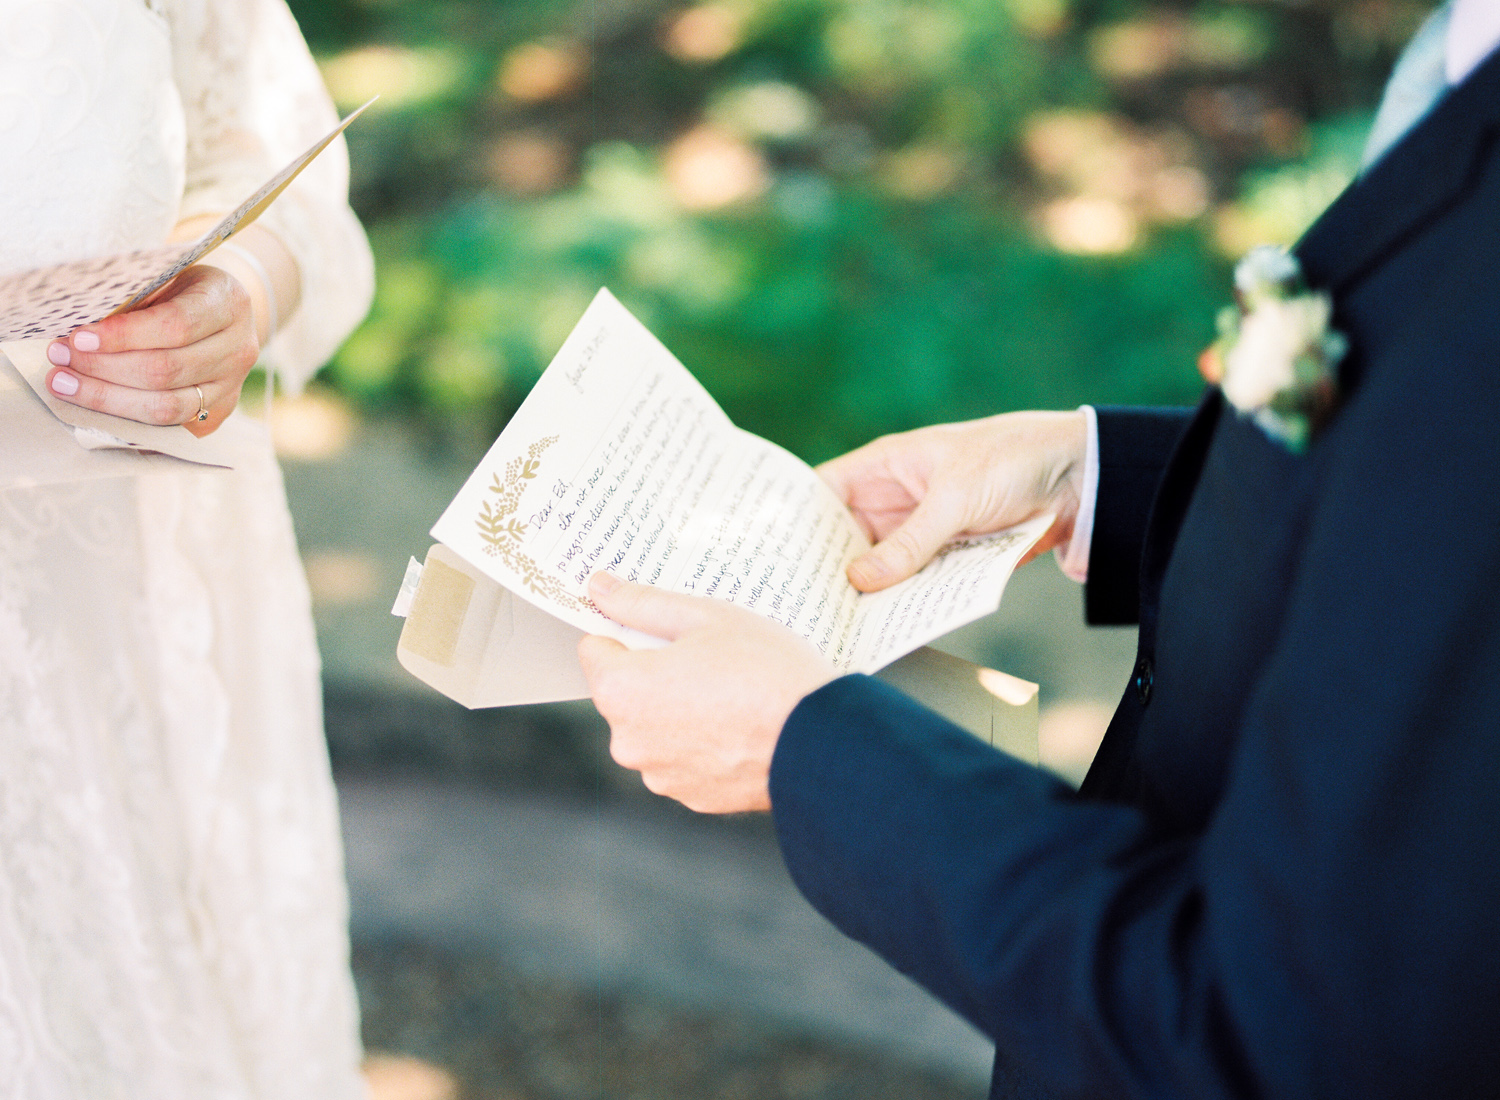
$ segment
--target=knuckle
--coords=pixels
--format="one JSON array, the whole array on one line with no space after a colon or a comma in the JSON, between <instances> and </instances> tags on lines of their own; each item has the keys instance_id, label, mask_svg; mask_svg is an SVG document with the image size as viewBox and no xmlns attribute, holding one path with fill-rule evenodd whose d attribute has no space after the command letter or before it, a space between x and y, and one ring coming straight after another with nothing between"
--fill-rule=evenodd
<instances>
[{"instance_id":1,"label":"knuckle","mask_svg":"<svg viewBox=\"0 0 1500 1100\"><path fill-rule=\"evenodd\" d=\"M920 560L921 546L915 534L906 528L901 528L891 534L886 542L890 548L889 553L894 557L901 560L905 563L915 563Z\"/></svg>"},{"instance_id":2,"label":"knuckle","mask_svg":"<svg viewBox=\"0 0 1500 1100\"><path fill-rule=\"evenodd\" d=\"M258 361L260 353L260 346L252 328L247 333L246 339L240 346L234 358L234 362L239 374L248 374Z\"/></svg>"},{"instance_id":3,"label":"knuckle","mask_svg":"<svg viewBox=\"0 0 1500 1100\"><path fill-rule=\"evenodd\" d=\"M241 284L235 283L226 296L223 305L225 315L224 320L228 325L239 324L246 330L253 332L255 323L253 300Z\"/></svg>"},{"instance_id":4,"label":"knuckle","mask_svg":"<svg viewBox=\"0 0 1500 1100\"><path fill-rule=\"evenodd\" d=\"M186 420L186 414L182 412L182 404L177 395L171 391L159 390L147 395L145 412L149 422L160 425L170 425Z\"/></svg>"},{"instance_id":5,"label":"knuckle","mask_svg":"<svg viewBox=\"0 0 1500 1100\"><path fill-rule=\"evenodd\" d=\"M239 344L218 363L216 370L219 377L229 382L242 381L250 372L258 360L258 349L253 342Z\"/></svg>"},{"instance_id":6,"label":"knuckle","mask_svg":"<svg viewBox=\"0 0 1500 1100\"><path fill-rule=\"evenodd\" d=\"M181 346L189 342L192 330L192 319L187 306L178 299L174 299L161 305L161 313L158 319L163 342L175 346Z\"/></svg>"},{"instance_id":7,"label":"knuckle","mask_svg":"<svg viewBox=\"0 0 1500 1100\"><path fill-rule=\"evenodd\" d=\"M238 309L248 306L252 300L247 288L238 278L231 276L226 272L221 282L222 288L228 305L232 308Z\"/></svg>"},{"instance_id":8,"label":"knuckle","mask_svg":"<svg viewBox=\"0 0 1500 1100\"><path fill-rule=\"evenodd\" d=\"M623 700L621 696L620 678L599 661L601 646L592 644L579 647L580 662L589 681L596 708L607 717L619 712Z\"/></svg>"},{"instance_id":9,"label":"knuckle","mask_svg":"<svg viewBox=\"0 0 1500 1100\"><path fill-rule=\"evenodd\" d=\"M606 720L611 722L620 712L620 700L610 678L591 671L588 662L584 662L585 673L590 675L592 697L595 707Z\"/></svg>"},{"instance_id":10,"label":"knuckle","mask_svg":"<svg viewBox=\"0 0 1500 1100\"><path fill-rule=\"evenodd\" d=\"M172 389L176 380L176 367L172 356L164 351L155 351L145 355L140 362L140 375L147 388L159 391Z\"/></svg>"},{"instance_id":11,"label":"knuckle","mask_svg":"<svg viewBox=\"0 0 1500 1100\"><path fill-rule=\"evenodd\" d=\"M111 413L110 403L108 395L100 385L85 383L80 388L79 392L67 400L75 404L100 412Z\"/></svg>"},{"instance_id":12,"label":"knuckle","mask_svg":"<svg viewBox=\"0 0 1500 1100\"><path fill-rule=\"evenodd\" d=\"M592 635L585 635L579 642L576 651L581 668L590 685L591 689L597 688L598 675L595 668L596 662L596 643L594 643Z\"/></svg>"}]
</instances>

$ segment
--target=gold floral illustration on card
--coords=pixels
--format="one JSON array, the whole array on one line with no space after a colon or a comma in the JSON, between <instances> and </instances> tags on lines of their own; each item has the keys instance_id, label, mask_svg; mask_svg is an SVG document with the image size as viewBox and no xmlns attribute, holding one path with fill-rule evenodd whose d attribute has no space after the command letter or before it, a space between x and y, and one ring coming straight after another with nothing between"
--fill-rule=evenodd
<instances>
[{"instance_id":1,"label":"gold floral illustration on card","mask_svg":"<svg viewBox=\"0 0 1500 1100\"><path fill-rule=\"evenodd\" d=\"M475 521L487 554L504 562L527 588L540 595L575 610L591 609L591 605L569 592L557 578L545 572L532 557L521 549L529 525L520 521L517 515L526 484L537 477L541 467L541 456L559 437L553 434L532 443L524 455L513 458L506 465L503 474L495 474L488 491L491 496L483 501Z\"/></svg>"}]
</instances>

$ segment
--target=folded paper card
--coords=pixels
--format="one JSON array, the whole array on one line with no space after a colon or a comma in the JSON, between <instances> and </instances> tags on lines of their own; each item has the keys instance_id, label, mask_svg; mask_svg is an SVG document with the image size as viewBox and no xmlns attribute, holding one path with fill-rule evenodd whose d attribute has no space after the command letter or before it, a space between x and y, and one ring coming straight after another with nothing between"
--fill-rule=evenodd
<instances>
[{"instance_id":1,"label":"folded paper card","mask_svg":"<svg viewBox=\"0 0 1500 1100\"><path fill-rule=\"evenodd\" d=\"M252 223L307 165L369 106L367 102L255 191L243 203L194 242L70 262L0 277L0 353L36 395L37 402L0 401L0 431L7 435L47 433L38 423L50 412L86 451L126 450L159 455L203 465L227 467L244 436L260 431L242 416L231 416L217 431L200 439L179 425L147 425L92 411L57 399L46 387L45 379L52 366L44 354L49 341L82 326L145 304L183 271L240 230Z\"/></svg>"},{"instance_id":2,"label":"folded paper card","mask_svg":"<svg viewBox=\"0 0 1500 1100\"><path fill-rule=\"evenodd\" d=\"M1045 515L1003 532L952 543L918 575L881 593L859 594L846 579L847 565L870 544L843 504L808 465L768 441L736 428L686 369L606 291L601 291L518 412L432 529L437 541L415 591L397 655L408 670L463 703L482 706L579 697L586 692L573 650L583 631L611 636L637 648L661 643L603 617L586 597L587 580L597 570L683 592L725 599L782 623L808 638L842 671L874 673L956 628L994 610L1017 562L1053 522Z\"/></svg>"},{"instance_id":3,"label":"folded paper card","mask_svg":"<svg viewBox=\"0 0 1500 1100\"><path fill-rule=\"evenodd\" d=\"M197 241L58 264L0 277L0 342L32 338L56 338L115 313L138 307L183 271L240 230L252 223L312 160L368 108L373 99L349 114L331 131L266 182Z\"/></svg>"},{"instance_id":4,"label":"folded paper card","mask_svg":"<svg viewBox=\"0 0 1500 1100\"><path fill-rule=\"evenodd\" d=\"M142 450L87 450L80 446L70 427L49 412L44 401L5 356L0 353L0 441L0 492L11 489L29 489L48 484L72 483L166 471L178 466L177 459Z\"/></svg>"},{"instance_id":5,"label":"folded paper card","mask_svg":"<svg viewBox=\"0 0 1500 1100\"><path fill-rule=\"evenodd\" d=\"M49 338L0 342L0 354L30 387L39 402L71 431L76 445L86 450L131 450L159 454L202 465L229 468L245 435L261 431L242 414L233 414L214 432L203 438L196 437L180 425L149 425L127 420L64 402L52 394L45 384L45 378L52 366L46 355Z\"/></svg>"}]
</instances>

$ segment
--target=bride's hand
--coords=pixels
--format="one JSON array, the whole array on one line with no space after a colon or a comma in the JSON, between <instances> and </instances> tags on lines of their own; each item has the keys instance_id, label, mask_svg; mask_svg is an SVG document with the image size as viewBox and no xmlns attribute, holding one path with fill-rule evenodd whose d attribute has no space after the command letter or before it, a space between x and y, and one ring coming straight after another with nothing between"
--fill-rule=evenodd
<instances>
[{"instance_id":1,"label":"bride's hand","mask_svg":"<svg viewBox=\"0 0 1500 1100\"><path fill-rule=\"evenodd\" d=\"M1045 512L1055 512L1058 520L1028 554L1026 561L1069 539L1078 512L1087 430L1084 412L1016 412L963 423L939 425L881 438L819 467L818 472L834 489L876 546L849 565L848 578L863 592L886 588L917 572L951 537L994 532Z\"/></svg>"},{"instance_id":2,"label":"bride's hand","mask_svg":"<svg viewBox=\"0 0 1500 1100\"><path fill-rule=\"evenodd\" d=\"M202 264L189 267L149 306L92 323L49 345L48 356L54 366L46 378L50 391L67 402L154 426L180 424L199 437L216 430L237 404L244 380L257 360L260 347L250 295L241 282L219 267Z\"/></svg>"}]
</instances>

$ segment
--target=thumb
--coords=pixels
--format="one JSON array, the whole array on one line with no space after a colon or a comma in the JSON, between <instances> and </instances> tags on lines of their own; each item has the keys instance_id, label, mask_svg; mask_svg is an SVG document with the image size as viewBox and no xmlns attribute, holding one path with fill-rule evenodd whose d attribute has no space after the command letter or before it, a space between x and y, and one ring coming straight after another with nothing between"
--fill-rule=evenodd
<instances>
[{"instance_id":1,"label":"thumb","mask_svg":"<svg viewBox=\"0 0 1500 1100\"><path fill-rule=\"evenodd\" d=\"M580 666L592 690L597 680L630 652L626 647L616 640L598 635L586 635L579 641L577 652Z\"/></svg>"},{"instance_id":2,"label":"thumb","mask_svg":"<svg viewBox=\"0 0 1500 1100\"><path fill-rule=\"evenodd\" d=\"M929 562L940 548L965 526L947 501L930 494L916 506L902 524L849 566L848 575L852 585L862 591L878 591L908 578Z\"/></svg>"},{"instance_id":3,"label":"thumb","mask_svg":"<svg viewBox=\"0 0 1500 1100\"><path fill-rule=\"evenodd\" d=\"M606 572L598 572L589 581L589 596L601 612L622 625L670 641L707 622L706 598L691 596L645 585L625 581Z\"/></svg>"}]
</instances>

